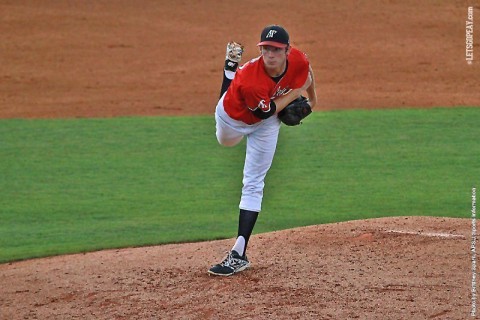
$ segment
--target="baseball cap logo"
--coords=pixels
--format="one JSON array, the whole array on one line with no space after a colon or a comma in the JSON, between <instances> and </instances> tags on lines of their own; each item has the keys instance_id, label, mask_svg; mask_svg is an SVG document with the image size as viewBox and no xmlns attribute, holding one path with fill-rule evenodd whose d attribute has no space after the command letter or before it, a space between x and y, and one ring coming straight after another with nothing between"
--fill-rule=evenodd
<instances>
[{"instance_id":1,"label":"baseball cap logo","mask_svg":"<svg viewBox=\"0 0 480 320\"><path fill-rule=\"evenodd\" d=\"M266 38L273 38L276 32L277 34L277 31L275 30L269 30L268 34L267 34Z\"/></svg>"}]
</instances>

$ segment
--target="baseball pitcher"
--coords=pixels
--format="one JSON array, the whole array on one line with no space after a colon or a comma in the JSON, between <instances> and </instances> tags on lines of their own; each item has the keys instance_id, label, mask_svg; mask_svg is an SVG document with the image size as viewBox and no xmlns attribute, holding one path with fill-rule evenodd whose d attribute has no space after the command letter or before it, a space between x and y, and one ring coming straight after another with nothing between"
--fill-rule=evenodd
<instances>
[{"instance_id":1,"label":"baseball pitcher","mask_svg":"<svg viewBox=\"0 0 480 320\"><path fill-rule=\"evenodd\" d=\"M240 43L230 42L227 46L223 79L220 96L215 112L217 141L224 146L236 146L245 136L246 140L246 154L243 173L243 185L239 207L240 209L237 238L235 243L222 262L211 267L208 271L210 275L230 276L251 266L246 254L247 245L260 211L262 203L265 177L271 166L275 152L281 123L292 126L297 125L310 114L317 101L314 75L306 54L290 45L289 35L283 27L276 25L269 25L262 30L258 45L260 52L259 56L239 66L244 48ZM309 99L302 96L305 91Z\"/></svg>"}]
</instances>

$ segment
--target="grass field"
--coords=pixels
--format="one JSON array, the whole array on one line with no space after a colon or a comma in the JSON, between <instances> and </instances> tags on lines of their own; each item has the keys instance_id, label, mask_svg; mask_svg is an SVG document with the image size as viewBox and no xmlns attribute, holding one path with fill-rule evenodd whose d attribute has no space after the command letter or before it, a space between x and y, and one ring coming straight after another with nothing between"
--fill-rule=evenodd
<instances>
[{"instance_id":1,"label":"grass field","mask_svg":"<svg viewBox=\"0 0 480 320\"><path fill-rule=\"evenodd\" d=\"M119 247L235 237L245 144L232 148L221 147L216 142L213 116L193 117L144 117L100 119L39 120L0 120L0 174L0 262L59 254ZM255 229L256 233L307 225L384 216L423 215L461 217L469 217L471 187L480 181L480 149L479 108L437 108L429 110L409 109L363 111L316 112L297 128L282 127L276 158L267 179L262 213Z\"/></svg>"}]
</instances>

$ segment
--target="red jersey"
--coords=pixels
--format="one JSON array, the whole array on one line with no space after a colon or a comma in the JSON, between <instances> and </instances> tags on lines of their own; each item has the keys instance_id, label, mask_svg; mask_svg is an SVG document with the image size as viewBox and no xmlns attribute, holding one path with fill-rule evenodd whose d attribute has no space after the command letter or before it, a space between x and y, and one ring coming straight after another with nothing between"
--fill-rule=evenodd
<instances>
[{"instance_id":1,"label":"red jersey","mask_svg":"<svg viewBox=\"0 0 480 320\"><path fill-rule=\"evenodd\" d=\"M277 84L265 71L263 57L261 56L251 60L239 68L224 97L224 108L226 113L232 118L243 122L247 124L253 124L263 120L254 115L252 111L259 107L269 106L270 101L286 93L292 89L296 89L302 87L308 77L309 69L309 62L307 56L296 48L292 48L287 58L288 64L286 72Z\"/></svg>"}]
</instances>

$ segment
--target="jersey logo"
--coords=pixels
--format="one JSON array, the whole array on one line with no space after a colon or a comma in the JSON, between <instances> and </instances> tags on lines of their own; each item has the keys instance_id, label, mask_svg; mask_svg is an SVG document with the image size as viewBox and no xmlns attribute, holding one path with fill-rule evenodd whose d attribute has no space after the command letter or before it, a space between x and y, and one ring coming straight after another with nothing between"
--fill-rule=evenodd
<instances>
[{"instance_id":1,"label":"jersey logo","mask_svg":"<svg viewBox=\"0 0 480 320\"><path fill-rule=\"evenodd\" d=\"M270 110L270 104L266 105L265 102L265 100L261 100L258 105L258 109L259 108L264 112L269 112Z\"/></svg>"},{"instance_id":2,"label":"jersey logo","mask_svg":"<svg viewBox=\"0 0 480 320\"><path fill-rule=\"evenodd\" d=\"M268 35L267 33L266 38L273 38L275 33L278 31L274 30L269 30Z\"/></svg>"},{"instance_id":3,"label":"jersey logo","mask_svg":"<svg viewBox=\"0 0 480 320\"><path fill-rule=\"evenodd\" d=\"M267 105L265 102L265 100L261 100L258 105L254 108L249 107L250 110L253 111L257 110L259 107L262 111L263 112L269 112L271 109L270 104Z\"/></svg>"},{"instance_id":4,"label":"jersey logo","mask_svg":"<svg viewBox=\"0 0 480 320\"><path fill-rule=\"evenodd\" d=\"M282 89L281 87L278 87L274 95L273 96L274 98L277 97L281 96L289 92L291 90L287 87Z\"/></svg>"}]
</instances>

